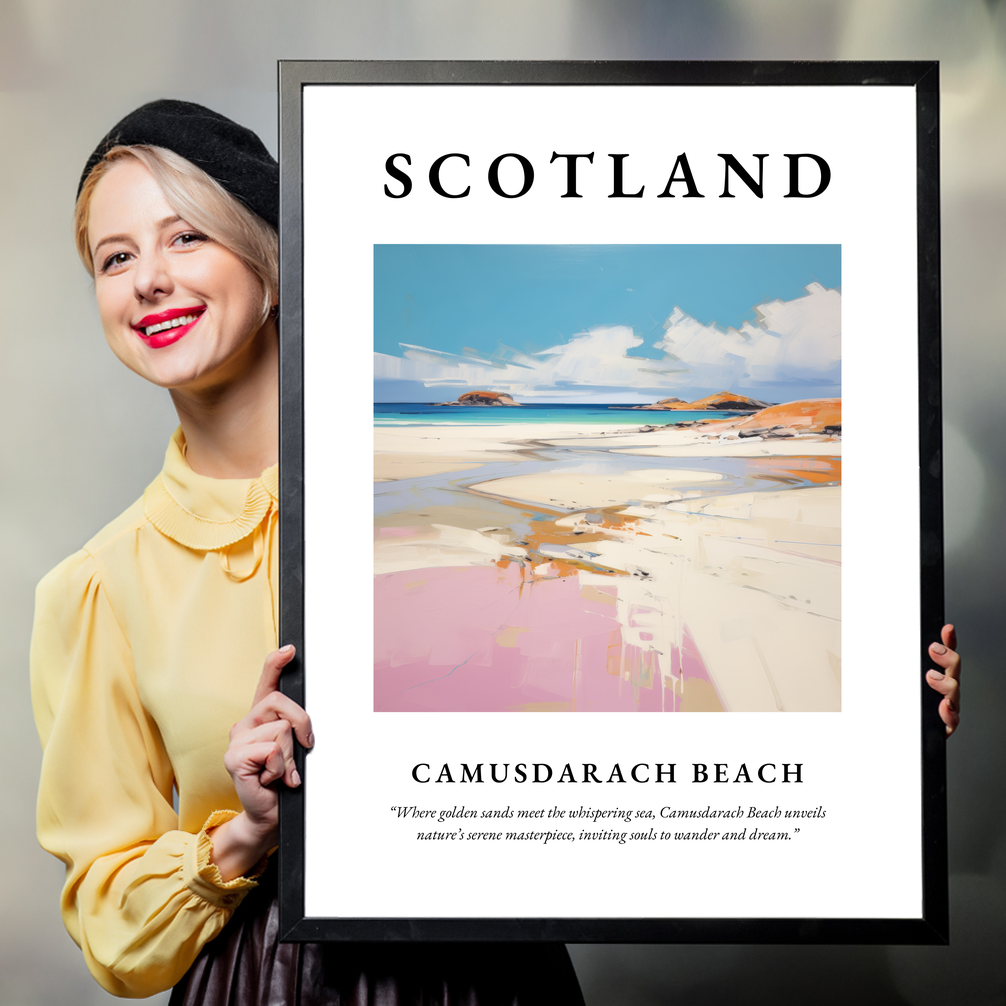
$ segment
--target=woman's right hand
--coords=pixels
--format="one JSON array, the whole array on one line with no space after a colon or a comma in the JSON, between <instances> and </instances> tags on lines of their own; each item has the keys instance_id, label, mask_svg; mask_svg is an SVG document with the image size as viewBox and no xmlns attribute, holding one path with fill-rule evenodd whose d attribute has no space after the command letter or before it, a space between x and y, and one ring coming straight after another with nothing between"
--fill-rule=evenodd
<instances>
[{"instance_id":1,"label":"woman's right hand","mask_svg":"<svg viewBox=\"0 0 1006 1006\"><path fill-rule=\"evenodd\" d=\"M280 780L293 789L301 783L294 761L293 735L308 749L315 743L310 718L302 707L278 690L279 679L283 669L296 654L293 645L269 653L249 713L232 727L224 764L230 774L243 810L238 816L212 830L209 834L213 846L212 859L226 882L251 870L278 841L278 793L275 784Z\"/></svg>"}]
</instances>

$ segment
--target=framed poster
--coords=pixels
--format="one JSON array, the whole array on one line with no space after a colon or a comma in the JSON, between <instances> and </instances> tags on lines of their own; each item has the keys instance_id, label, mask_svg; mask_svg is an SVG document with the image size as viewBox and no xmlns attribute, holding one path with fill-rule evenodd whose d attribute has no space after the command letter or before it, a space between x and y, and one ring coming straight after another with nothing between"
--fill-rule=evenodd
<instances>
[{"instance_id":1,"label":"framed poster","mask_svg":"<svg viewBox=\"0 0 1006 1006\"><path fill-rule=\"evenodd\" d=\"M938 76L935 64L320 63L281 63L282 639L298 644L298 660L284 687L311 712L318 746L301 763L305 787L282 797L281 921L288 939L838 942L944 942L947 933L943 727L923 675L942 621L939 369Z\"/></svg>"}]
</instances>

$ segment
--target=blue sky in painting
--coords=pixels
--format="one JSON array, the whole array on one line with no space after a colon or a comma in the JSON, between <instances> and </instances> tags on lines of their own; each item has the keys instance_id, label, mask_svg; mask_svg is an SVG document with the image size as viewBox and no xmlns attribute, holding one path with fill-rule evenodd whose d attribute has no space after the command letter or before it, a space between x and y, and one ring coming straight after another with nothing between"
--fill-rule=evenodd
<instances>
[{"instance_id":1,"label":"blue sky in painting","mask_svg":"<svg viewBox=\"0 0 1006 1006\"><path fill-rule=\"evenodd\" d=\"M593 246L559 245L375 245L375 352L402 356L401 342L458 354L470 347L490 356L499 342L529 353L545 349L598 325L627 325L645 340L633 355L657 358L663 355L649 345L662 337L662 324L675 306L702 323L738 327L745 320L754 320L754 306L773 299L788 300L801 296L809 282L836 289L841 283L840 245L637 245Z\"/></svg>"},{"instance_id":2,"label":"blue sky in painting","mask_svg":"<svg viewBox=\"0 0 1006 1006\"><path fill-rule=\"evenodd\" d=\"M486 371L464 366L465 361L495 361L493 387L542 399L591 396L596 400L650 399L674 386L699 393L703 379L719 384L726 380L717 372L692 367L692 375L671 376L669 360L682 361L678 345L665 342L665 323L676 309L705 328L702 338L715 340L719 331L757 322L755 307L771 301L795 301L806 296L806 287L815 283L828 290L841 290L841 248L837 245L376 245L374 251L375 401L431 401L431 389L467 390L490 383ZM606 354L616 353L621 361L640 359L641 378L625 377L608 385L602 372L592 382L581 369L569 381L537 372L533 391L523 386L521 361L535 365L542 352L578 342L585 332L610 330L597 369L606 371ZM774 396L840 393L834 366L828 373L784 375ZM737 370L731 380L735 391L752 384L750 372ZM666 373L653 378L645 376L647 360L660 362ZM422 358L397 364L390 357ZM510 364L506 374L499 369L501 361Z\"/></svg>"}]
</instances>

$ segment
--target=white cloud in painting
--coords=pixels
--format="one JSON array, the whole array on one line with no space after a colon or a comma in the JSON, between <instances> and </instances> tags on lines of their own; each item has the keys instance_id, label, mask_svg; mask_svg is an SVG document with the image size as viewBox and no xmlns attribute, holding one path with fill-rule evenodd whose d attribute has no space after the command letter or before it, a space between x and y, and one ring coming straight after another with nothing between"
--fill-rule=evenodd
<instances>
[{"instance_id":1,"label":"white cloud in painting","mask_svg":"<svg viewBox=\"0 0 1006 1006\"><path fill-rule=\"evenodd\" d=\"M758 305L756 323L746 322L739 328L720 329L714 324L704 325L676 308L664 323L665 335L654 347L664 351L667 357L681 362L688 368L691 384L703 387L740 387L751 388L793 383L836 384L840 381L841 345L841 294L813 282L804 296L787 302L777 300Z\"/></svg>"},{"instance_id":2,"label":"white cloud in painting","mask_svg":"<svg viewBox=\"0 0 1006 1006\"><path fill-rule=\"evenodd\" d=\"M675 308L664 324L665 334L654 346L665 354L657 360L631 355L644 341L627 326L598 327L571 337L567 342L531 355L502 346L492 358L475 355L457 355L402 343L403 357L375 353L375 379L419 382L430 388L495 390L525 397L577 397L614 392L660 395L687 388L733 390L805 385L836 386L840 383L841 294L815 283L808 286L806 295L788 302L775 300L756 307L757 322L723 330L714 324L704 324Z\"/></svg>"},{"instance_id":3,"label":"white cloud in painting","mask_svg":"<svg viewBox=\"0 0 1006 1006\"><path fill-rule=\"evenodd\" d=\"M630 351L643 345L643 340L626 325L596 328L574 336L566 343L532 355L505 348L492 358L470 355L457 355L402 343L403 357L375 354L375 378L379 380L398 380L420 382L428 388L496 390L524 397L581 397L602 390L651 390L674 386L674 378L683 366L672 360L660 361L631 356Z\"/></svg>"}]
</instances>

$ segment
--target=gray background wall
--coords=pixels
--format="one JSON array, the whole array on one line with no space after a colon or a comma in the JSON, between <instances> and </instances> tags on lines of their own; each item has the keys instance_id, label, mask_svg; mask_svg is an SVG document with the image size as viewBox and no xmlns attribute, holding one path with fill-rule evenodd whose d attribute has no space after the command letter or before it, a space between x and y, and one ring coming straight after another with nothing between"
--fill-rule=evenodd
<instances>
[{"instance_id":1,"label":"gray background wall","mask_svg":"<svg viewBox=\"0 0 1006 1006\"><path fill-rule=\"evenodd\" d=\"M128 373L105 347L87 278L74 256L69 225L78 172L96 140L125 112L148 99L169 96L198 100L254 127L275 150L275 61L279 58L468 58L941 59L943 88L943 252L947 468L948 616L959 625L967 663L963 729L950 745L949 788L953 945L949 948L573 947L588 1004L835 1002L986 1005L1006 1002L1006 792L1003 733L1006 680L1001 668L997 614L1003 594L1004 378L1003 308L999 284L1006 282L1006 4L993 0L511 0L370 0L369 4L318 0L4 0L0 5L0 306L0 679L5 709L0 734L3 826L0 830L0 1006L100 1003L109 999L90 979L57 914L61 868L35 846L32 816L40 751L30 715L26 665L34 585L41 575L135 498L157 471L174 418L166 396ZM868 650L845 659L870 661Z\"/></svg>"}]
</instances>

